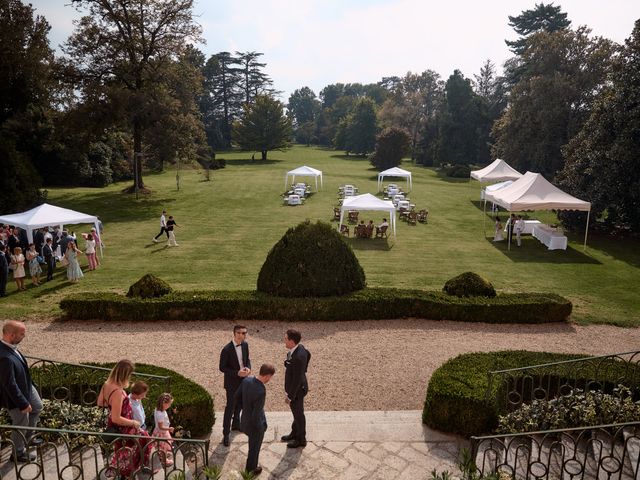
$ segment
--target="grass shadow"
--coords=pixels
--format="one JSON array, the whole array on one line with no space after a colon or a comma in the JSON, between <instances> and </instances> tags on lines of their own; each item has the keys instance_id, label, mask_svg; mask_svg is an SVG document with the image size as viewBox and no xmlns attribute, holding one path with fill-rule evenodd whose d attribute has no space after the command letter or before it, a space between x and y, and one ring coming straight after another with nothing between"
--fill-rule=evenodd
<instances>
[{"instance_id":1,"label":"grass shadow","mask_svg":"<svg viewBox=\"0 0 640 480\"><path fill-rule=\"evenodd\" d=\"M447 176L445 172L443 170L439 169L435 170L436 174L439 179L448 183L454 183L458 184L463 183L468 183L470 182L470 178L459 178L451 177Z\"/></svg>"},{"instance_id":2,"label":"grass shadow","mask_svg":"<svg viewBox=\"0 0 640 480\"><path fill-rule=\"evenodd\" d=\"M267 165L280 163L284 162L281 160L271 159L263 160L257 159L253 160L249 158L250 159L226 159L225 161L227 166L231 166L258 165Z\"/></svg>"},{"instance_id":3,"label":"grass shadow","mask_svg":"<svg viewBox=\"0 0 640 480\"><path fill-rule=\"evenodd\" d=\"M591 248L599 250L616 259L636 268L640 268L640 239L634 238L622 238L595 232L589 232L587 243L587 250Z\"/></svg>"},{"instance_id":4,"label":"grass shadow","mask_svg":"<svg viewBox=\"0 0 640 480\"><path fill-rule=\"evenodd\" d=\"M51 282L46 282L39 287L37 293L34 293L33 298L39 298L51 294L55 293L68 287L72 286L73 284L66 280L66 275L63 271L60 275L54 275L54 281L56 276L62 277L59 278L60 282L50 286L46 286Z\"/></svg>"},{"instance_id":5,"label":"grass shadow","mask_svg":"<svg viewBox=\"0 0 640 480\"><path fill-rule=\"evenodd\" d=\"M354 161L369 161L369 159L367 156L353 155L339 154L335 154L330 156L332 158L336 158L341 160Z\"/></svg>"},{"instance_id":6,"label":"grass shadow","mask_svg":"<svg viewBox=\"0 0 640 480\"><path fill-rule=\"evenodd\" d=\"M569 245L566 250L549 250L535 238L526 235L522 240L522 247L518 247L515 243L515 237L509 251L506 236L504 241L499 242L495 242L490 238L486 239L494 248L505 256L511 261L519 263L541 263L564 264L603 264L600 261Z\"/></svg>"},{"instance_id":7,"label":"grass shadow","mask_svg":"<svg viewBox=\"0 0 640 480\"><path fill-rule=\"evenodd\" d=\"M389 244L388 238L379 239L373 238L360 238L350 237L345 239L350 246L355 250L370 251L388 251L393 248L393 244Z\"/></svg>"}]
</instances>

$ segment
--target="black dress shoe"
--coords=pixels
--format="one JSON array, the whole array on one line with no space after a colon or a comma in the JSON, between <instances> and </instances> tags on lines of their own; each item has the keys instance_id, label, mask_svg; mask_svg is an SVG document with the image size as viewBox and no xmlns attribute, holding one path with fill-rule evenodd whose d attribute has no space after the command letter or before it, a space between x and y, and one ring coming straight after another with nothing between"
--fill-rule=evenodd
<instances>
[{"instance_id":1,"label":"black dress shoe","mask_svg":"<svg viewBox=\"0 0 640 480\"><path fill-rule=\"evenodd\" d=\"M240 425L238 424L234 424L233 426L232 424L231 430L234 431L240 431Z\"/></svg>"},{"instance_id":2,"label":"black dress shoe","mask_svg":"<svg viewBox=\"0 0 640 480\"><path fill-rule=\"evenodd\" d=\"M14 461L18 463L26 463L30 461L35 461L37 457L35 453L31 453L23 452L18 454L15 458L13 454L10 457L10 461Z\"/></svg>"},{"instance_id":3,"label":"black dress shoe","mask_svg":"<svg viewBox=\"0 0 640 480\"><path fill-rule=\"evenodd\" d=\"M263 469L260 465L250 472L255 476L259 476L262 472Z\"/></svg>"},{"instance_id":4,"label":"black dress shoe","mask_svg":"<svg viewBox=\"0 0 640 480\"><path fill-rule=\"evenodd\" d=\"M288 442L295 439L294 435L293 434L289 434L281 437L281 441L284 442Z\"/></svg>"},{"instance_id":5,"label":"black dress shoe","mask_svg":"<svg viewBox=\"0 0 640 480\"><path fill-rule=\"evenodd\" d=\"M229 435L224 435L223 438L223 442L222 442L224 446L228 447L230 444L230 440Z\"/></svg>"},{"instance_id":6,"label":"black dress shoe","mask_svg":"<svg viewBox=\"0 0 640 480\"><path fill-rule=\"evenodd\" d=\"M289 442L288 441L287 446L289 448L294 448L305 447L307 443L306 441L293 440Z\"/></svg>"}]
</instances>

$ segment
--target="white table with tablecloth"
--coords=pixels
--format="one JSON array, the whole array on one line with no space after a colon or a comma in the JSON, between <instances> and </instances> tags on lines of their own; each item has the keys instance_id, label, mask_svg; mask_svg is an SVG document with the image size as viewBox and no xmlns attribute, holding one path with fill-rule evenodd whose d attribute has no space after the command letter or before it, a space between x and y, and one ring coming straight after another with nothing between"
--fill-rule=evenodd
<instances>
[{"instance_id":1,"label":"white table with tablecloth","mask_svg":"<svg viewBox=\"0 0 640 480\"><path fill-rule=\"evenodd\" d=\"M520 234L525 234L532 235L534 227L543 224L538 220L524 220L525 226L524 230ZM510 222L509 218L505 223L504 232L508 232L508 226ZM514 229L514 233L515 235L515 231Z\"/></svg>"},{"instance_id":2,"label":"white table with tablecloth","mask_svg":"<svg viewBox=\"0 0 640 480\"><path fill-rule=\"evenodd\" d=\"M560 249L566 250L567 246L567 237L561 232L547 225L535 225L532 232L533 237L537 239L551 250Z\"/></svg>"}]
</instances>

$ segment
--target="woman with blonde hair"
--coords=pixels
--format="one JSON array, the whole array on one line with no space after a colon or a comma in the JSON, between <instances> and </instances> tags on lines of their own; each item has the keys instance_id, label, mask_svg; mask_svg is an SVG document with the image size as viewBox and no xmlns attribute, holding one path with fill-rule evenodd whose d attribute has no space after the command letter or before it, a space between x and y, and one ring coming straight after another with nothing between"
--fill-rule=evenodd
<instances>
[{"instance_id":1,"label":"woman with blonde hair","mask_svg":"<svg viewBox=\"0 0 640 480\"><path fill-rule=\"evenodd\" d=\"M107 422L107 431L129 435L139 435L145 437L149 436L147 432L140 429L140 423L133 419L133 412L129 398L124 389L129 386L131 376L134 370L134 364L130 360L122 359L114 366L102 387L97 400L98 406L106 407L109 411ZM119 440L114 441L114 454L110 465L123 477L127 477L140 468L148 459L151 446L149 440L142 438L136 439Z\"/></svg>"},{"instance_id":2,"label":"woman with blonde hair","mask_svg":"<svg viewBox=\"0 0 640 480\"><path fill-rule=\"evenodd\" d=\"M12 254L10 263L13 269L13 276L17 286L17 290L25 290L24 281L26 274L24 265L25 261L25 258L20 247L15 247Z\"/></svg>"}]
</instances>

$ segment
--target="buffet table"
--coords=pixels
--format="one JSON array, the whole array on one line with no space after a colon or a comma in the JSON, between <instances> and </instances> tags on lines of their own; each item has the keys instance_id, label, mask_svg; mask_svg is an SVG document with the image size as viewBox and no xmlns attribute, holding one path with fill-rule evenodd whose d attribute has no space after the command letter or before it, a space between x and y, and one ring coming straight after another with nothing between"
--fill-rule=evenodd
<instances>
[{"instance_id":1,"label":"buffet table","mask_svg":"<svg viewBox=\"0 0 640 480\"><path fill-rule=\"evenodd\" d=\"M539 226L543 224L538 220L524 220L525 225L524 229L521 233L522 235L526 234L531 235L535 226ZM504 232L508 232L508 227L510 223L510 217L505 223ZM514 233L515 235L515 231L514 229Z\"/></svg>"},{"instance_id":2,"label":"buffet table","mask_svg":"<svg viewBox=\"0 0 640 480\"><path fill-rule=\"evenodd\" d=\"M567 237L561 233L547 225L540 224L533 227L532 235L551 250L560 249L566 250L567 246Z\"/></svg>"}]
</instances>

